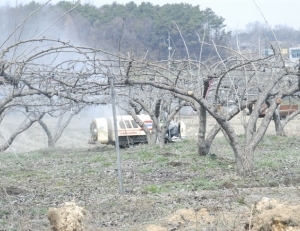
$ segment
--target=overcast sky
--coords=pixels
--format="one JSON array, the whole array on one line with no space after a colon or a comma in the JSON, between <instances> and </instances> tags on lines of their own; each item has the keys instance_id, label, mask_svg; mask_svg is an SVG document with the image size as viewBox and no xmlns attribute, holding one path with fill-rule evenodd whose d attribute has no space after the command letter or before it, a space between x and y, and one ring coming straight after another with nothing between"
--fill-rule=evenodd
<instances>
[{"instance_id":1,"label":"overcast sky","mask_svg":"<svg viewBox=\"0 0 300 231\"><path fill-rule=\"evenodd\" d=\"M249 23L257 21L264 23L264 19L257 7L258 6L267 21L272 27L276 25L284 25L292 27L297 30L300 29L300 0L190 0L186 1L180 0L132 0L138 5L142 2L150 2L155 5L162 5L168 3L188 3L194 5L199 5L201 9L210 8L219 16L222 16L225 20L228 30L243 29ZM81 0L81 3L90 3L99 6L112 3L116 0ZM9 5L14 5L22 3L25 4L31 2L31 0L0 0L0 5L11 4ZM131 1L129 0L117 0L116 2L123 4ZM48 0L36 0L36 2L44 3ZM57 3L60 0L51 0L53 4Z\"/></svg>"}]
</instances>

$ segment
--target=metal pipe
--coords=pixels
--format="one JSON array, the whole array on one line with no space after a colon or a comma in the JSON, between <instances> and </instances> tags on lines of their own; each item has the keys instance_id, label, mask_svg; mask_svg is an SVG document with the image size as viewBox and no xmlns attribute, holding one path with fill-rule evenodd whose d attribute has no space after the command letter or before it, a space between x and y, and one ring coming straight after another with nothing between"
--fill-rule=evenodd
<instances>
[{"instance_id":1,"label":"metal pipe","mask_svg":"<svg viewBox=\"0 0 300 231\"><path fill-rule=\"evenodd\" d=\"M120 151L118 135L117 122L116 110L115 105L115 101L114 82L114 77L110 77L110 82L111 100L113 116L113 120L115 137L115 145L117 157L118 178L119 184L119 190L120 194L123 194L122 175L122 169L121 164Z\"/></svg>"}]
</instances>

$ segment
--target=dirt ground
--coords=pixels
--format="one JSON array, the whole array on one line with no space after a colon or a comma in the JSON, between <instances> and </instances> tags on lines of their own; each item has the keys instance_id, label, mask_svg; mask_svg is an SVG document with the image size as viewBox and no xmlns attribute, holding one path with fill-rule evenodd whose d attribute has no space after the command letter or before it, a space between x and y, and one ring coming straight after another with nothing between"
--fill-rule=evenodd
<instances>
[{"instance_id":1,"label":"dirt ground","mask_svg":"<svg viewBox=\"0 0 300 231\"><path fill-rule=\"evenodd\" d=\"M76 148L66 148L62 146L63 141L68 142L68 136L74 138L73 145L79 135L74 127L68 131L57 149L40 149L26 152L2 153L0 165L0 230L55 230L59 231L66 230L137 231L169 231L173 230L188 231L227 231L236 230L269 231L300 230L299 208L300 204L300 138L297 134L300 124L297 119L287 127L288 137L282 138L271 136L263 141L257 152L257 167L253 176L243 179L236 175L234 167L234 158L228 146L220 134L217 139L213 152L215 156L200 157L196 156L196 147L194 143L197 124L195 117L184 117L189 136L188 140L168 145L164 150L144 145L122 150L122 179L123 193L119 192L120 185L114 149L109 146L92 146L80 141ZM234 121L242 133L241 116ZM271 126L267 134L275 134ZM208 129L213 125L210 121Z\"/></svg>"}]
</instances>

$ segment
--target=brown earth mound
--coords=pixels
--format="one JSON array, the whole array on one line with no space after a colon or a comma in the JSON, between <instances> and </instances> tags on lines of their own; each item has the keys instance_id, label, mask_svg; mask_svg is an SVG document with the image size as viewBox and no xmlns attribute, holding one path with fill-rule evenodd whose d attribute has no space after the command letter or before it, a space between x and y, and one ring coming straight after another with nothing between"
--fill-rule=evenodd
<instances>
[{"instance_id":1,"label":"brown earth mound","mask_svg":"<svg viewBox=\"0 0 300 231\"><path fill-rule=\"evenodd\" d=\"M233 230L262 231L300 231L300 205L296 205L292 206L278 203L275 199L264 198L254 205L251 212L254 215L250 216L248 212L244 214L245 221L244 224L247 224L242 228L237 227ZM214 227L218 222L218 214L210 214L208 210L204 208L197 211L190 209L180 209L175 214L164 219L158 224L145 226L145 230L150 231L160 231L177 230L181 231L192 230L197 230L207 226ZM236 214L224 213L227 215L222 217L230 222L232 221L231 216L235 218ZM251 218L251 223L248 222ZM252 229L249 229L250 225ZM218 231L217 227L215 227Z\"/></svg>"},{"instance_id":2,"label":"brown earth mound","mask_svg":"<svg viewBox=\"0 0 300 231\"><path fill-rule=\"evenodd\" d=\"M62 207L58 208L50 208L47 214L47 216L50 222L53 231L84 231L85 229L83 223L84 216L86 215L86 211L81 207L77 206L76 203L72 202L66 202Z\"/></svg>"},{"instance_id":3,"label":"brown earth mound","mask_svg":"<svg viewBox=\"0 0 300 231\"><path fill-rule=\"evenodd\" d=\"M258 202L254 208L253 225L251 230L256 231L300 231L300 205L288 205L282 204L277 201L273 199L268 198L264 198Z\"/></svg>"},{"instance_id":4,"label":"brown earth mound","mask_svg":"<svg viewBox=\"0 0 300 231\"><path fill-rule=\"evenodd\" d=\"M181 209L177 211L172 215L162 221L160 225L149 225L145 227L146 231L159 231L178 230L190 230L188 229L198 230L199 226L205 224L209 223L213 221L214 217L210 215L207 209L203 208L197 211L196 211L192 209Z\"/></svg>"}]
</instances>

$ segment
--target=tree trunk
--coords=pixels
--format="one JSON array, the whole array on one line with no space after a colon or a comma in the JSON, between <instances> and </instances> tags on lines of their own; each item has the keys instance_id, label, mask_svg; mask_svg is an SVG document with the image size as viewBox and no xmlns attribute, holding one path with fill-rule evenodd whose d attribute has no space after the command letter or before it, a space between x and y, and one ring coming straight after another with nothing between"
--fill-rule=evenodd
<instances>
[{"instance_id":1,"label":"tree trunk","mask_svg":"<svg viewBox=\"0 0 300 231\"><path fill-rule=\"evenodd\" d=\"M284 129L284 128L281 123L280 119L280 115L278 109L276 109L273 115L273 119L275 124L275 127L276 135L281 136L286 136Z\"/></svg>"},{"instance_id":2,"label":"tree trunk","mask_svg":"<svg viewBox=\"0 0 300 231\"><path fill-rule=\"evenodd\" d=\"M56 142L53 140L55 139L53 139L48 136L48 147L53 147L51 148L55 147Z\"/></svg>"},{"instance_id":3,"label":"tree trunk","mask_svg":"<svg viewBox=\"0 0 300 231\"><path fill-rule=\"evenodd\" d=\"M237 173L241 176L244 176L251 175L253 171L253 161L254 151L257 145L251 138L252 137L246 136L246 141L248 138L248 142L241 145L233 128L226 120L218 120L219 124L225 137L228 141L234 153L235 157L236 165L236 169ZM252 121L253 124L256 121Z\"/></svg>"},{"instance_id":4,"label":"tree trunk","mask_svg":"<svg viewBox=\"0 0 300 231\"><path fill-rule=\"evenodd\" d=\"M207 142L205 138L206 132L207 114L207 112L205 108L201 105L198 107L199 115L199 123L198 142L198 153L200 156L204 156L208 154L210 149L211 143L213 142ZM210 79L206 79L205 81L204 79L204 87L202 96L203 98L207 98L207 94L211 83L211 80Z\"/></svg>"},{"instance_id":5,"label":"tree trunk","mask_svg":"<svg viewBox=\"0 0 300 231\"><path fill-rule=\"evenodd\" d=\"M148 144L151 144L151 145L156 143L157 137L157 131L153 126L152 130L150 143L148 141Z\"/></svg>"},{"instance_id":6,"label":"tree trunk","mask_svg":"<svg viewBox=\"0 0 300 231\"><path fill-rule=\"evenodd\" d=\"M254 153L253 148L249 146L244 147L244 150L233 150L235 151L236 167L237 173L241 176L248 176L252 174L253 173L254 163L253 164Z\"/></svg>"},{"instance_id":7,"label":"tree trunk","mask_svg":"<svg viewBox=\"0 0 300 231\"><path fill-rule=\"evenodd\" d=\"M137 117L136 111L130 110L126 110L129 115L131 115L135 122L142 128L146 135L147 141L148 144L152 144L153 138L152 139L153 134L155 135L153 131L155 130L154 128L154 124L152 124L152 134L150 131L143 121Z\"/></svg>"},{"instance_id":8,"label":"tree trunk","mask_svg":"<svg viewBox=\"0 0 300 231\"><path fill-rule=\"evenodd\" d=\"M46 123L44 123L42 119L38 121L41 126L47 135L48 141L48 147L55 147L56 143L61 136L65 128L68 126L72 119L74 115L75 114L70 114L68 118L63 125L62 123L61 125L63 118L64 115L62 115L60 116L56 124L56 127L54 133L54 137L52 134Z\"/></svg>"},{"instance_id":9,"label":"tree trunk","mask_svg":"<svg viewBox=\"0 0 300 231\"><path fill-rule=\"evenodd\" d=\"M165 146L165 137L168 127L167 123L166 125L165 123L163 126L162 124L159 134L159 144L160 148L164 148Z\"/></svg>"},{"instance_id":10,"label":"tree trunk","mask_svg":"<svg viewBox=\"0 0 300 231\"><path fill-rule=\"evenodd\" d=\"M198 153L200 156L204 156L208 154L209 150L209 149L207 146L205 138L206 130L206 110L204 107L200 106L199 109L199 122L198 139Z\"/></svg>"},{"instance_id":11,"label":"tree trunk","mask_svg":"<svg viewBox=\"0 0 300 231\"><path fill-rule=\"evenodd\" d=\"M151 116L153 122L152 129L152 140L153 144L157 144L158 140L159 142L160 132L161 128L160 127L159 119L160 118Z\"/></svg>"},{"instance_id":12,"label":"tree trunk","mask_svg":"<svg viewBox=\"0 0 300 231\"><path fill-rule=\"evenodd\" d=\"M269 103L269 108L256 132L253 131L253 129L251 133L251 127L249 128L250 123L249 125L248 123L248 130L245 143L243 146L243 148L239 148L238 143L234 141L236 139L232 139L233 142L231 143L230 144L233 149L235 154L236 164L238 174L244 176L251 175L253 171L253 166L254 166L253 162L254 152L257 146L258 145L265 134L266 131L272 118L273 116L274 118L275 111L279 104L277 99L282 97L280 95L278 98ZM251 119L252 123L256 123L256 121Z\"/></svg>"},{"instance_id":13,"label":"tree trunk","mask_svg":"<svg viewBox=\"0 0 300 231\"><path fill-rule=\"evenodd\" d=\"M48 142L46 143L48 143L48 147L55 147L55 143L51 132L46 124L46 123L43 122L43 120L39 120L38 122L45 132L46 133Z\"/></svg>"},{"instance_id":14,"label":"tree trunk","mask_svg":"<svg viewBox=\"0 0 300 231\"><path fill-rule=\"evenodd\" d=\"M207 154L209 154L212 143L215 137L221 129L221 126L218 124L216 124L212 129L207 136L205 140L206 150Z\"/></svg>"}]
</instances>

